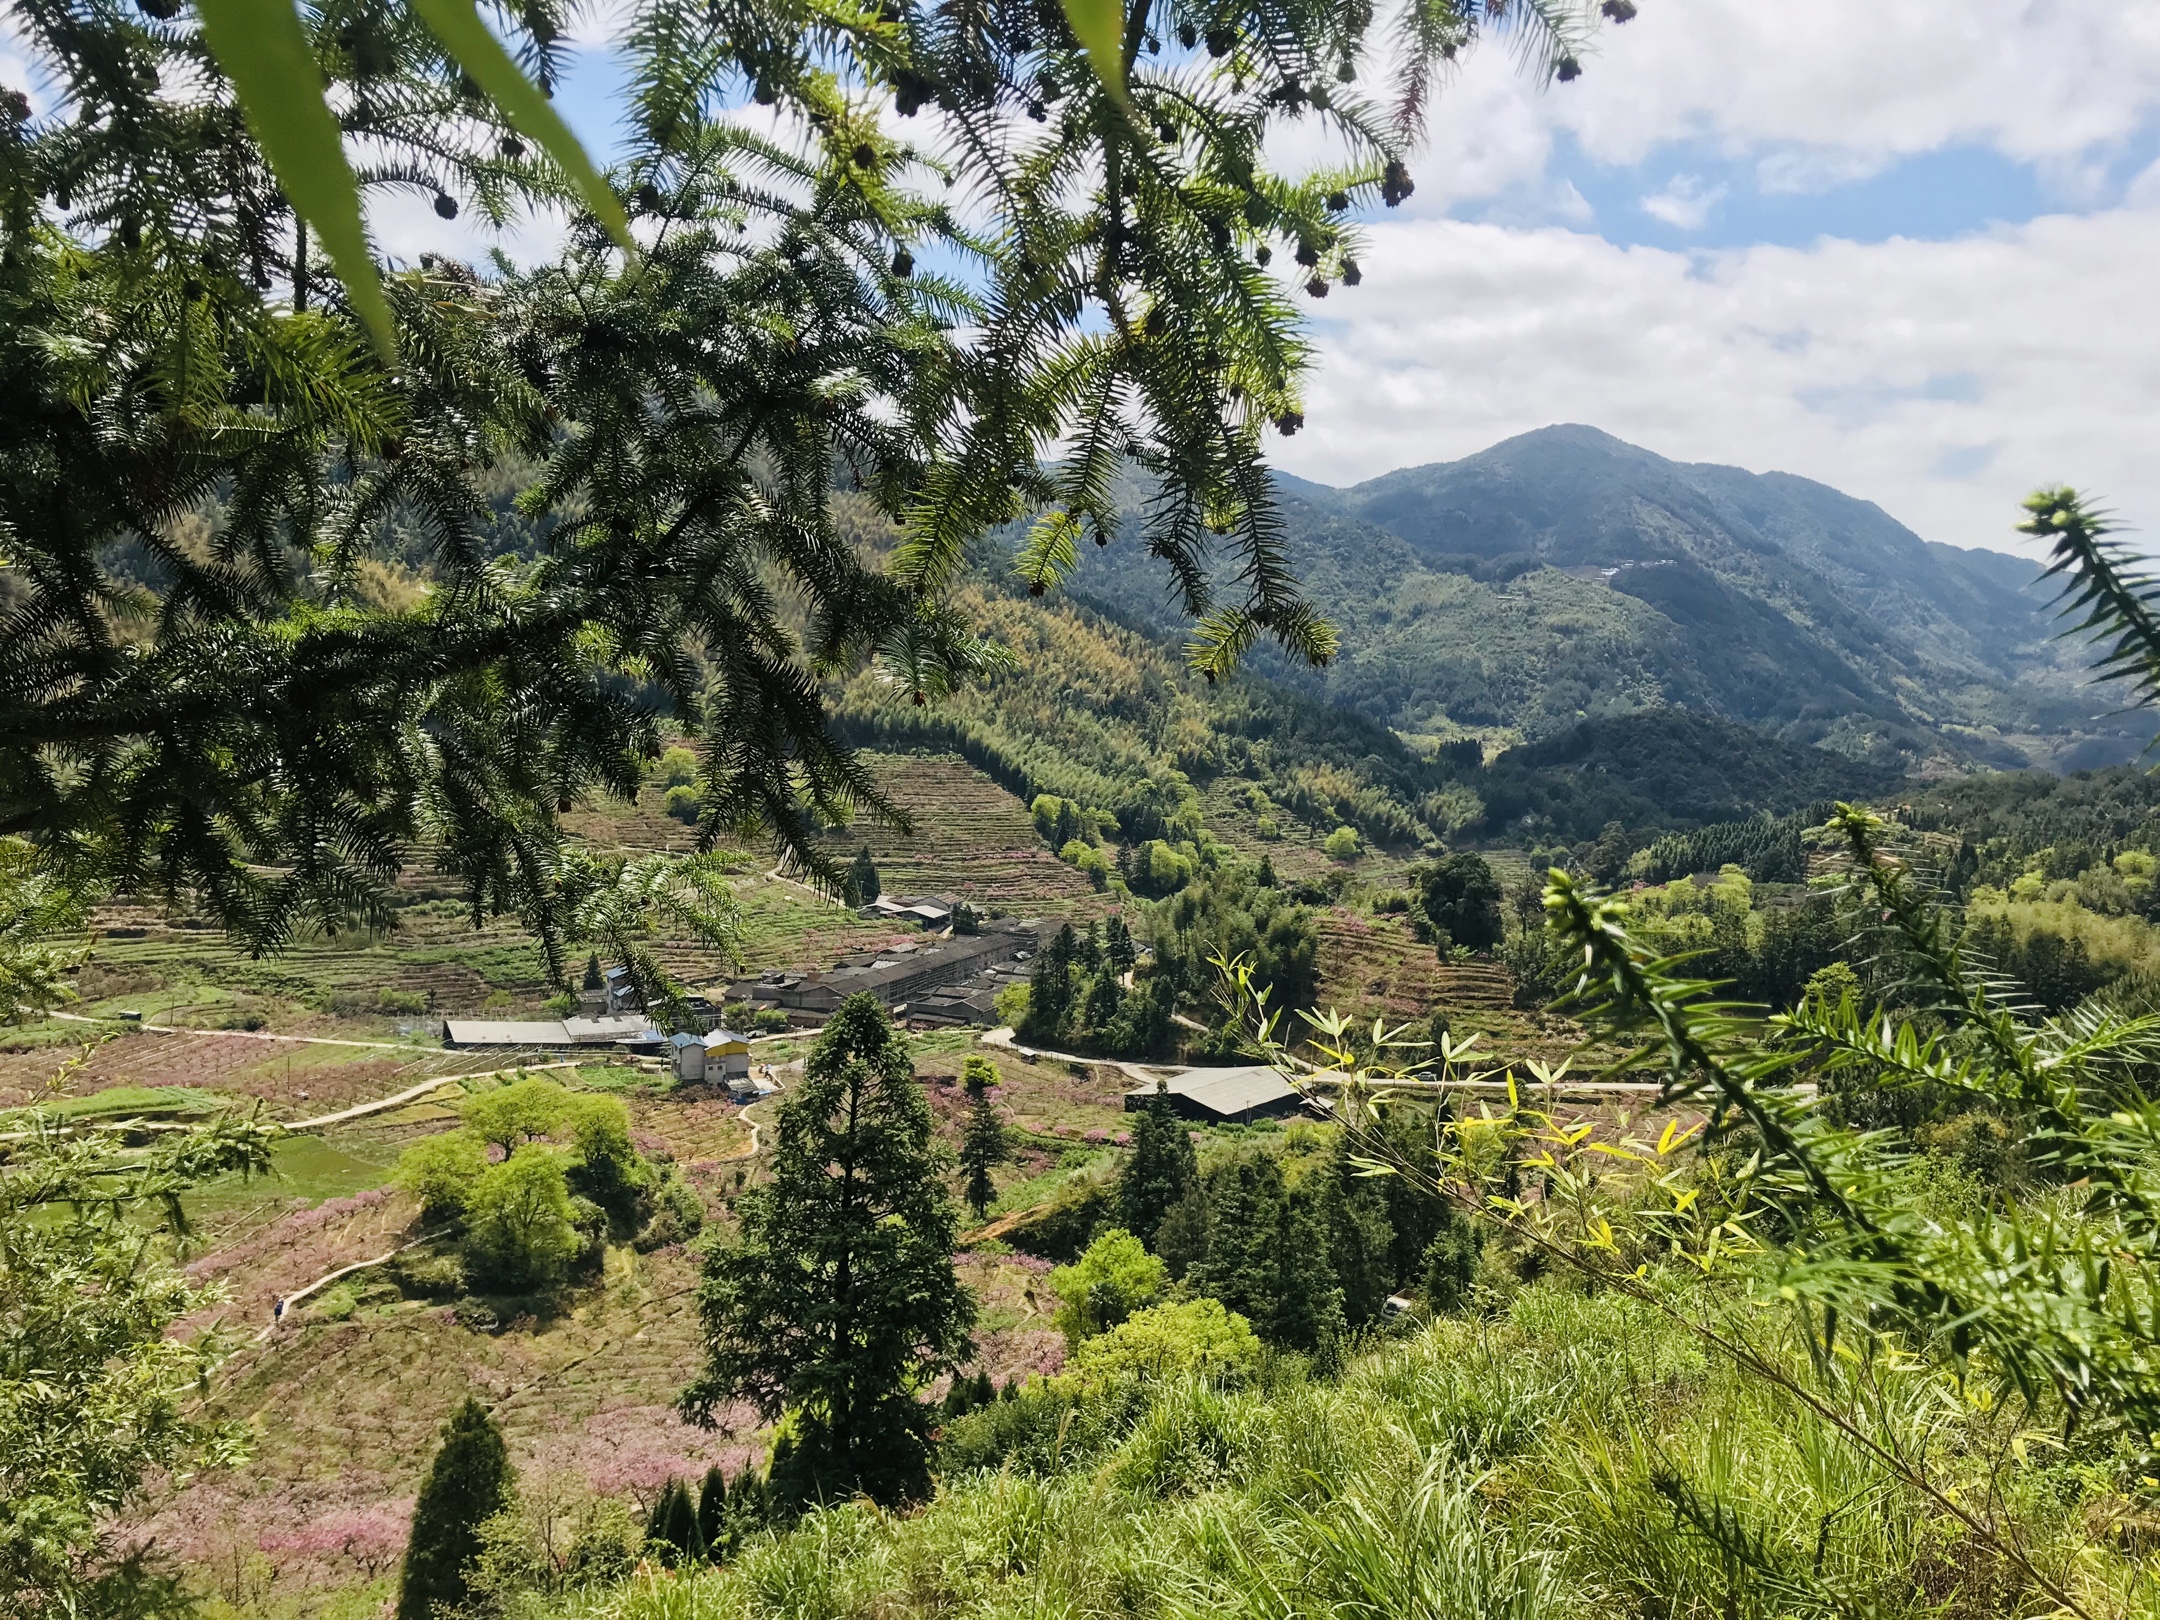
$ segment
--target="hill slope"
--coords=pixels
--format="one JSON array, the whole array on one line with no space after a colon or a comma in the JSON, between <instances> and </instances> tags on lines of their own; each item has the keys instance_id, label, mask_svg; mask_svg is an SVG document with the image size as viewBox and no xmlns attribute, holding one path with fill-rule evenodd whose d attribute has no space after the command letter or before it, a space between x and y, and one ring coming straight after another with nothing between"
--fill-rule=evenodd
<instances>
[{"instance_id":1,"label":"hill slope","mask_svg":"<svg viewBox=\"0 0 2160 1620\"><path fill-rule=\"evenodd\" d=\"M1343 656L1325 674L1269 669L1411 736L1480 733L1491 743L1543 738L1598 717L1670 705L1774 729L1782 737L1888 763L2092 764L2131 757L2149 734L2136 721L2098 715L2107 702L2079 686L2077 650L2060 642L2030 562L1925 542L1875 506L1804 478L1669 461L1586 426L1559 426L1520 436L1460 461L1402 470L1341 491L1289 478L1280 483L1293 559L1343 637ZM1168 628L1160 584L1133 547L1092 556L1077 589Z\"/></svg>"}]
</instances>

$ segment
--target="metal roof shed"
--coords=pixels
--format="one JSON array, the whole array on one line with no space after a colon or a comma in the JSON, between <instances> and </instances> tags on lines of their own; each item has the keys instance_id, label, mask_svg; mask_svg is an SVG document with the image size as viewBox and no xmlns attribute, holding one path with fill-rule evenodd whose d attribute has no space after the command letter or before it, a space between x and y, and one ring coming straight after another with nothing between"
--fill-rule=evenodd
<instances>
[{"instance_id":1,"label":"metal roof shed","mask_svg":"<svg viewBox=\"0 0 2160 1620\"><path fill-rule=\"evenodd\" d=\"M1169 1077L1165 1083L1174 1111L1182 1118L1209 1123L1245 1123L1258 1118L1283 1117L1299 1112L1304 1097L1275 1067L1255 1065L1233 1068L1194 1068ZM1155 1086L1139 1086L1127 1093L1124 1106L1127 1112L1143 1111L1155 1095Z\"/></svg>"}]
</instances>

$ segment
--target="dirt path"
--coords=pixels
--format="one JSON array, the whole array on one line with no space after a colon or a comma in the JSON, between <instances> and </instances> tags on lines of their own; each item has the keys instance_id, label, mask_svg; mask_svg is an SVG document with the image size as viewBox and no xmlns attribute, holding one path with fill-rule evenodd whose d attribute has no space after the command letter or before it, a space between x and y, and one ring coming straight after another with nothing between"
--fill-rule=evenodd
<instances>
[{"instance_id":1,"label":"dirt path","mask_svg":"<svg viewBox=\"0 0 2160 1620\"><path fill-rule=\"evenodd\" d=\"M291 1123L285 1128L296 1133L318 1129L398 1107L448 1085L474 1079L485 1079L508 1073L527 1074L582 1066L576 1059L560 1062L437 1077L389 1097L377 1099L330 1114Z\"/></svg>"},{"instance_id":2,"label":"dirt path","mask_svg":"<svg viewBox=\"0 0 2160 1620\"><path fill-rule=\"evenodd\" d=\"M1512 1088L1519 1094L1534 1094L1562 1101L1654 1096L1664 1090L1660 1082L1583 1080L1569 1079L1549 1088L1526 1081L1515 1081ZM985 1031L981 1042L1029 1057L1116 1068L1142 1085L1153 1085L1171 1065L1146 1066L1126 1061L1090 1057L1021 1045L1010 1027ZM1505 1097L1511 1089L1507 1080L1413 1081L1387 1082L1387 1090L1440 1093L1460 1093ZM1308 1073L1307 1084L1329 1090L1344 1083L1344 1077ZM1296 1065L1311 1072L1314 1066L1292 1057Z\"/></svg>"},{"instance_id":3,"label":"dirt path","mask_svg":"<svg viewBox=\"0 0 2160 1620\"><path fill-rule=\"evenodd\" d=\"M310 1037L241 1030L208 1030L54 1012L46 1015L56 1020L92 1025L118 1025L161 1034L214 1034L218 1036L272 1042L311 1044L403 1052L409 1054L433 1049L416 1047L409 1043L396 1043L325 1037Z\"/></svg>"}]
</instances>

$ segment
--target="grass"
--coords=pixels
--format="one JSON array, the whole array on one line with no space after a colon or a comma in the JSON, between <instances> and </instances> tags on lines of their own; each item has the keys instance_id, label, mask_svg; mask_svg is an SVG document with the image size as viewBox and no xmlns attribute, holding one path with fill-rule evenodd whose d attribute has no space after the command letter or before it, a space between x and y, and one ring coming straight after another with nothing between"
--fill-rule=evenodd
<instances>
[{"instance_id":1,"label":"grass","mask_svg":"<svg viewBox=\"0 0 2160 1620\"><path fill-rule=\"evenodd\" d=\"M1333 1379L1278 1360L1242 1389L1168 1381L1114 1391L1075 1407L1046 1390L957 1425L950 1437L988 1466L946 1478L934 1502L913 1515L837 1506L754 1545L728 1569L639 1577L617 1590L557 1601L556 1612L628 1620L1077 1615L1449 1616L1449 1620L1760 1620L1867 1613L1897 1620L2023 1615L2045 1609L2012 1568L1789 1395L1710 1364L1689 1333L1643 1304L1540 1285L1495 1317L1443 1321L1407 1341L1377 1343ZM2109 1494L2087 1462L2035 1450L1997 1470L1971 1406L1924 1379L1891 1382L1879 1408L1883 1429L1928 1454L1945 1482L2005 1504L2038 1558L2073 1582L2096 1614L2142 1613L2150 1595L2140 1555L2120 1541L2086 1538L2083 1516ZM1686 1301L1719 1312L1730 1301Z\"/></svg>"},{"instance_id":2,"label":"grass","mask_svg":"<svg viewBox=\"0 0 2160 1620\"><path fill-rule=\"evenodd\" d=\"M122 1085L81 1096L63 1096L38 1105L41 1111L66 1120L176 1116L199 1116L223 1112L233 1106L232 1099L191 1087Z\"/></svg>"}]
</instances>

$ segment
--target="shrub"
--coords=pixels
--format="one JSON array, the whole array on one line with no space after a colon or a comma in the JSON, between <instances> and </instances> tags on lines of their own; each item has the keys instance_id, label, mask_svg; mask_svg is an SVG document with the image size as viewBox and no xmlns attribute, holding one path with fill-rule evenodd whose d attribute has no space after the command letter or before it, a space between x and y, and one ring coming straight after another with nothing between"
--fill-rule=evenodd
<instances>
[{"instance_id":1,"label":"shrub","mask_svg":"<svg viewBox=\"0 0 2160 1620\"><path fill-rule=\"evenodd\" d=\"M1279 841L1283 835L1279 821L1271 816L1263 815L1258 818L1256 825L1257 836L1264 841Z\"/></svg>"},{"instance_id":2,"label":"shrub","mask_svg":"<svg viewBox=\"0 0 2160 1620\"><path fill-rule=\"evenodd\" d=\"M1323 851L1331 859L1346 863L1356 860L1362 852L1360 839L1354 827L1342 826L1331 832L1323 842Z\"/></svg>"},{"instance_id":3,"label":"shrub","mask_svg":"<svg viewBox=\"0 0 2160 1620\"><path fill-rule=\"evenodd\" d=\"M376 999L377 1007L382 1013L398 1016L419 1015L427 1010L428 1000L424 992L406 991L384 988L378 992Z\"/></svg>"},{"instance_id":4,"label":"shrub","mask_svg":"<svg viewBox=\"0 0 2160 1620\"><path fill-rule=\"evenodd\" d=\"M789 1016L785 1009L777 1007L765 1007L757 1010L750 1018L751 1033L778 1033L786 1031L790 1027Z\"/></svg>"},{"instance_id":5,"label":"shrub","mask_svg":"<svg viewBox=\"0 0 2160 1620\"><path fill-rule=\"evenodd\" d=\"M1024 984L1015 984L1002 991L996 996L994 1004L996 1016L1003 1025L1017 1029L1027 1024L1031 1007L1031 988Z\"/></svg>"},{"instance_id":6,"label":"shrub","mask_svg":"<svg viewBox=\"0 0 2160 1620\"><path fill-rule=\"evenodd\" d=\"M344 1321L351 1318L359 1304L358 1292L349 1284L342 1282L324 1291L313 1304L311 1313L327 1321Z\"/></svg>"},{"instance_id":7,"label":"shrub","mask_svg":"<svg viewBox=\"0 0 2160 1620\"><path fill-rule=\"evenodd\" d=\"M1118 1204L1114 1183L1086 1181L1068 1184L1050 1204L1029 1214L1008 1236L1008 1241L1019 1251L1054 1260L1077 1260L1098 1230L1116 1224Z\"/></svg>"},{"instance_id":8,"label":"shrub","mask_svg":"<svg viewBox=\"0 0 2160 1620\"><path fill-rule=\"evenodd\" d=\"M684 785L669 787L664 798L664 810L667 815L687 825L696 825L700 815L701 797L696 787Z\"/></svg>"},{"instance_id":9,"label":"shrub","mask_svg":"<svg viewBox=\"0 0 2160 1620\"><path fill-rule=\"evenodd\" d=\"M482 1142L466 1131L456 1131L422 1138L404 1149L393 1174L394 1185L420 1199L423 1219L434 1222L464 1215L476 1185L489 1168Z\"/></svg>"},{"instance_id":10,"label":"shrub","mask_svg":"<svg viewBox=\"0 0 2160 1620\"><path fill-rule=\"evenodd\" d=\"M1249 1321L1214 1299L1205 1297L1146 1308L1077 1347L1058 1381L1079 1390L1131 1377L1162 1379L1197 1376L1220 1382L1240 1381L1251 1374L1262 1357L1262 1346Z\"/></svg>"},{"instance_id":11,"label":"shrub","mask_svg":"<svg viewBox=\"0 0 2160 1620\"><path fill-rule=\"evenodd\" d=\"M703 1203L695 1191L673 1168L662 1174L654 1188L654 1214L634 1242L638 1252L649 1252L688 1241L702 1231L705 1215Z\"/></svg>"},{"instance_id":12,"label":"shrub","mask_svg":"<svg viewBox=\"0 0 2160 1620\"><path fill-rule=\"evenodd\" d=\"M699 773L699 762L696 754L689 747L675 746L665 751L654 767L655 779L671 787L696 783Z\"/></svg>"},{"instance_id":13,"label":"shrub","mask_svg":"<svg viewBox=\"0 0 2160 1620\"><path fill-rule=\"evenodd\" d=\"M1148 1252L1137 1237L1122 1228L1112 1227L1098 1234L1076 1262L1054 1269L1049 1280L1060 1301L1053 1320L1072 1346L1106 1331L1157 1300L1169 1280L1164 1262Z\"/></svg>"},{"instance_id":14,"label":"shrub","mask_svg":"<svg viewBox=\"0 0 2160 1620\"><path fill-rule=\"evenodd\" d=\"M433 1300L452 1299L464 1293L467 1281L462 1260L454 1253L428 1254L417 1251L410 1251L392 1260L386 1268L388 1276L407 1297Z\"/></svg>"}]
</instances>

